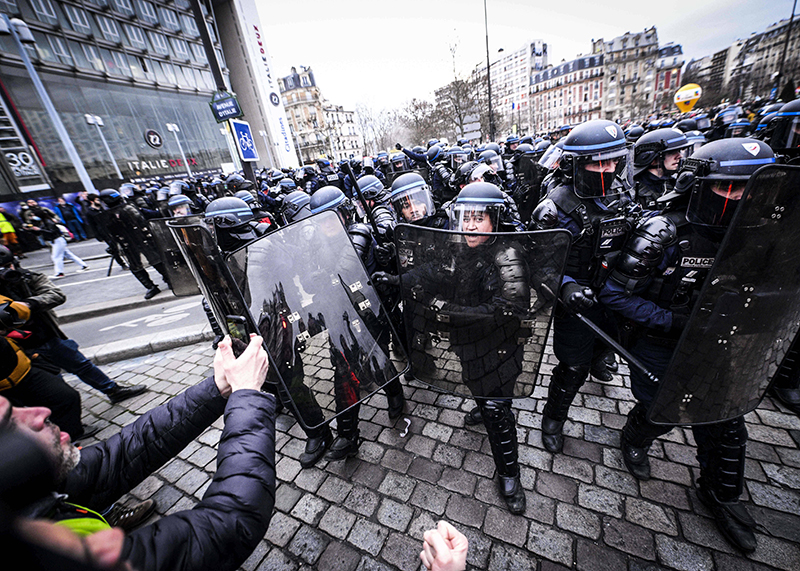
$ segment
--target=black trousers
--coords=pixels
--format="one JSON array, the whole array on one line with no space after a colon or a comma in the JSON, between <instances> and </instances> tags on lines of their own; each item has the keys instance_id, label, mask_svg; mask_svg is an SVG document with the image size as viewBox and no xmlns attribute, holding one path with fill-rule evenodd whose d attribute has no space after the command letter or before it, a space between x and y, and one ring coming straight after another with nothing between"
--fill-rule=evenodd
<instances>
[{"instance_id":1,"label":"black trousers","mask_svg":"<svg viewBox=\"0 0 800 571\"><path fill-rule=\"evenodd\" d=\"M62 430L70 435L73 441L83 435L83 427L81 421L81 401L79 393L65 382L61 374L55 374L33 365L29 372L18 385L1 392L0 396L6 397L16 407L45 407L51 410L50 420Z\"/></svg>"}]
</instances>

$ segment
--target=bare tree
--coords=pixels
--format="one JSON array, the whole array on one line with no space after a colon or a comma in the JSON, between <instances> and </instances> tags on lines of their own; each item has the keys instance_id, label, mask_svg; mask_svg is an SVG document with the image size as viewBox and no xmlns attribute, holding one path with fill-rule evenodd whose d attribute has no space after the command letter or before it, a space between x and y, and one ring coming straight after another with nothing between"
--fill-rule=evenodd
<instances>
[{"instance_id":1,"label":"bare tree","mask_svg":"<svg viewBox=\"0 0 800 571\"><path fill-rule=\"evenodd\" d=\"M365 142L365 153L375 155L378 151L387 149L393 146L399 135L399 113L394 110L382 109L378 111L363 103L358 103L355 109L357 122Z\"/></svg>"},{"instance_id":2,"label":"bare tree","mask_svg":"<svg viewBox=\"0 0 800 571\"><path fill-rule=\"evenodd\" d=\"M416 99L412 99L402 111L402 119L403 123L409 131L410 138L413 142L418 143L439 136L441 122L440 117L436 114L434 105L428 101Z\"/></svg>"}]
</instances>

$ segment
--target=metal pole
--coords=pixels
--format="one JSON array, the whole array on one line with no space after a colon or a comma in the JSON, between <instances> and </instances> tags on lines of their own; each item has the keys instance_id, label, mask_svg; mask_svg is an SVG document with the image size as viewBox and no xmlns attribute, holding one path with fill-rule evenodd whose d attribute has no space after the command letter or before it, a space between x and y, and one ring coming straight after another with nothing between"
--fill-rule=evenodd
<instances>
[{"instance_id":1,"label":"metal pole","mask_svg":"<svg viewBox=\"0 0 800 571\"><path fill-rule=\"evenodd\" d=\"M178 136L178 130L176 125L175 130L171 129L176 139L177 144L189 178L193 176L188 163L185 156L183 149Z\"/></svg>"},{"instance_id":2,"label":"metal pole","mask_svg":"<svg viewBox=\"0 0 800 571\"><path fill-rule=\"evenodd\" d=\"M495 137L495 132L493 116L492 93L490 66L489 41L488 36L488 17L486 0L484 0L485 29L486 39L487 76L488 96L489 122L489 131L490 141L494 141Z\"/></svg>"},{"instance_id":3,"label":"metal pole","mask_svg":"<svg viewBox=\"0 0 800 571\"><path fill-rule=\"evenodd\" d=\"M241 162L235 148L235 142L229 126L227 122L225 122L224 127L220 127L220 131L223 135L225 137L229 152L232 162L236 168L236 170L243 170Z\"/></svg>"},{"instance_id":4,"label":"metal pole","mask_svg":"<svg viewBox=\"0 0 800 571\"><path fill-rule=\"evenodd\" d=\"M794 0L792 13L788 25L781 58L779 66L778 74L775 81L776 97L777 100L779 93L779 85L787 52L792 28L793 19L795 12L797 0Z\"/></svg>"},{"instance_id":5,"label":"metal pole","mask_svg":"<svg viewBox=\"0 0 800 571\"><path fill-rule=\"evenodd\" d=\"M85 190L90 193L97 193L93 183L58 114L53 105L51 100L29 58L21 41L14 25L6 14L1 14L7 25L18 49L22 60L38 95L41 100L50 119L74 167Z\"/></svg>"},{"instance_id":6,"label":"metal pole","mask_svg":"<svg viewBox=\"0 0 800 571\"><path fill-rule=\"evenodd\" d=\"M95 125L97 129L99 135L107 153L113 165L118 178L125 180L112 153L108 144L105 138L100 125L95 117Z\"/></svg>"},{"instance_id":7,"label":"metal pole","mask_svg":"<svg viewBox=\"0 0 800 571\"><path fill-rule=\"evenodd\" d=\"M221 69L208 31L207 24L203 16L199 0L189 0L194 19L200 35L209 65L209 69L215 81L217 87L217 91L227 91Z\"/></svg>"}]
</instances>

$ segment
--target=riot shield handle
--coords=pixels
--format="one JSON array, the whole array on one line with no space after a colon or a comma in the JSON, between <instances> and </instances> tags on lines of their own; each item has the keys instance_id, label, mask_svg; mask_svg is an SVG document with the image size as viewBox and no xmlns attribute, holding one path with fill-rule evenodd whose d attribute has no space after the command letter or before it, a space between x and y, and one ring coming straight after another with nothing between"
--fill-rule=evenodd
<instances>
[{"instance_id":1,"label":"riot shield handle","mask_svg":"<svg viewBox=\"0 0 800 571\"><path fill-rule=\"evenodd\" d=\"M350 179L354 189L363 207L374 233L374 236L378 237L380 233L371 209L364 197L358 183L351 166L348 161L341 166Z\"/></svg>"},{"instance_id":2,"label":"riot shield handle","mask_svg":"<svg viewBox=\"0 0 800 571\"><path fill-rule=\"evenodd\" d=\"M581 314L576 312L574 315L587 326L607 344L624 358L631 365L638 369L649 378L652 382L657 383L659 379L651 372L641 362L598 326L590 320Z\"/></svg>"}]
</instances>

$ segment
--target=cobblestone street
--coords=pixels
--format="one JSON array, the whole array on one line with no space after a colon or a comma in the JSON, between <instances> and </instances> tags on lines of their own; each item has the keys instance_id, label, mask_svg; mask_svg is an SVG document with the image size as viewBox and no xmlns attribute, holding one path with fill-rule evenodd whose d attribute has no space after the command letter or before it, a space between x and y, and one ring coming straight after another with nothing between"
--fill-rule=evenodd
<instances>
[{"instance_id":1,"label":"cobblestone street","mask_svg":"<svg viewBox=\"0 0 800 571\"><path fill-rule=\"evenodd\" d=\"M472 408L472 401L438 393L418 384L405 384L408 412L395 423L389 422L384 394L379 392L361 408L361 435L364 440L357 458L303 470L297 460L305 445L304 435L292 417L282 414L276 419L277 487L275 511L268 532L242 569L343 571L418 570L422 533L444 517L469 537L469 569L552 571L559 569L653 571L661 569L738 571L775 569L796 571L800 566L800 419L779 409L769 397L746 419L749 436L744 499L758 523L758 549L749 558L735 552L720 535L708 511L698 502L693 485L699 473L690 429L676 429L657 441L651 450L653 479L639 483L625 470L619 449L620 430L633 403L627 374L616 375L613 383L586 382L571 410L564 453L554 456L543 449L539 428L546 386L555 359L549 350L532 398L515 400L523 483L528 498L525 516L511 516L497 495L490 447L483 428L464 427L464 412ZM114 379L147 384L151 391L115 406L71 376L67 380L82 393L85 421L106 426L96 437L103 439L209 374L213 358L209 342L103 366ZM191 508L201 498L215 470L216 448L223 426L221 418L173 460L134 489L124 504L153 497L160 515Z\"/></svg>"}]
</instances>

